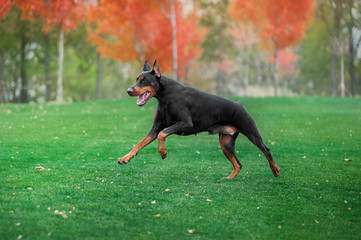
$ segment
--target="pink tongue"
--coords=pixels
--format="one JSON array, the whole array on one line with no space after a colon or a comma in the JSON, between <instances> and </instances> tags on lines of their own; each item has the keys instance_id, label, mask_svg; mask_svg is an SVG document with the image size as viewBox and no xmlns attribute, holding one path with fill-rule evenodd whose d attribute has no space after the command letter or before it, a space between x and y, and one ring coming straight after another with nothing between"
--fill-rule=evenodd
<instances>
[{"instance_id":1,"label":"pink tongue","mask_svg":"<svg viewBox=\"0 0 361 240\"><path fill-rule=\"evenodd\" d=\"M148 94L149 93L145 93L140 96L139 97L137 101L137 104L140 105L145 103L145 99L147 98Z\"/></svg>"}]
</instances>

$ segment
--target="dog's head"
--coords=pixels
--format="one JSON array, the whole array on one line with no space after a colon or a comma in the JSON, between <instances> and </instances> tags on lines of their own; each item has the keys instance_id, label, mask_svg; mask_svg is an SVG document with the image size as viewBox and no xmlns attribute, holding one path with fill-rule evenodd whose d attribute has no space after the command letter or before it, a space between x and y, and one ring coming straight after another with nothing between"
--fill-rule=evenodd
<instances>
[{"instance_id":1,"label":"dog's head","mask_svg":"<svg viewBox=\"0 0 361 240\"><path fill-rule=\"evenodd\" d=\"M151 98L156 96L158 90L160 85L160 82L161 74L159 66L156 60L155 61L153 65L153 69L151 69L151 68L147 61L145 61L144 65L143 72L140 73L136 79L136 83L134 85L127 89L127 92L129 96L139 96L137 102L137 106L141 106L145 105L148 101Z\"/></svg>"}]
</instances>

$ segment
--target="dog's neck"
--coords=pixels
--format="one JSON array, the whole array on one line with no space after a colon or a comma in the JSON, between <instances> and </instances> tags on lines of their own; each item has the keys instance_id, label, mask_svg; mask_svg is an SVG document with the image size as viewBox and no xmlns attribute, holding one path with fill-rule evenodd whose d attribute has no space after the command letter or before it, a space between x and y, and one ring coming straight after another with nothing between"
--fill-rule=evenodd
<instances>
[{"instance_id":1,"label":"dog's neck","mask_svg":"<svg viewBox=\"0 0 361 240\"><path fill-rule=\"evenodd\" d=\"M156 94L155 98L159 101L157 102L164 102L168 97L171 92L179 91L180 90L185 87L185 86L178 82L170 78L163 76L161 76L159 80L159 86L157 92L156 90Z\"/></svg>"}]
</instances>

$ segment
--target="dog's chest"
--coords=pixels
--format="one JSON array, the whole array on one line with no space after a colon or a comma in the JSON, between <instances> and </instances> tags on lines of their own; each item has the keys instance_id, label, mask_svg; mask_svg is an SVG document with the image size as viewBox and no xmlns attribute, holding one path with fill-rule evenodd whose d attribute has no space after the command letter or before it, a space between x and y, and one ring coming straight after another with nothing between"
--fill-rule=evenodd
<instances>
[{"instance_id":1,"label":"dog's chest","mask_svg":"<svg viewBox=\"0 0 361 240\"><path fill-rule=\"evenodd\" d=\"M179 118L178 114L179 114L175 107L169 104L170 105L160 107L160 113L164 122L167 127L173 125Z\"/></svg>"}]
</instances>

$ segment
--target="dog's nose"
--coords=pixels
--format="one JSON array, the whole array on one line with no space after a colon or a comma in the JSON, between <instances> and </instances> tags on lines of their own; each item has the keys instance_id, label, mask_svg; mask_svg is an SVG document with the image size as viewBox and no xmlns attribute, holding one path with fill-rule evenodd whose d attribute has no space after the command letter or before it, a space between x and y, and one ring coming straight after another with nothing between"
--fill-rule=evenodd
<instances>
[{"instance_id":1,"label":"dog's nose","mask_svg":"<svg viewBox=\"0 0 361 240\"><path fill-rule=\"evenodd\" d=\"M133 87L132 89L131 87L127 89L127 92L129 96L132 96L133 94Z\"/></svg>"}]
</instances>

